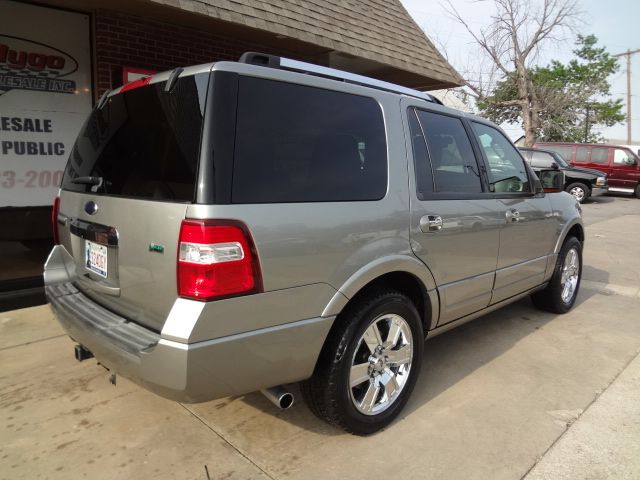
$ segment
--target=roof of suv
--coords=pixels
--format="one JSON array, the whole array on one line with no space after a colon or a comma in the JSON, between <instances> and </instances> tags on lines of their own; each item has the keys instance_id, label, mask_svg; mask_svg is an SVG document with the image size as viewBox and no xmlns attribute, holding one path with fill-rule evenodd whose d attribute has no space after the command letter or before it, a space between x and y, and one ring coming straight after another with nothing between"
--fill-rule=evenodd
<instances>
[{"instance_id":1,"label":"roof of suv","mask_svg":"<svg viewBox=\"0 0 640 480\"><path fill-rule=\"evenodd\" d=\"M229 61L221 61L198 65L161 72L128 83L105 93L103 97L98 104L98 109L108 97L136 87L168 81L173 78L218 70L250 74L264 73L266 69L274 69L292 75L314 76L325 80L349 84L360 87L415 98L432 104L434 109L457 116L466 118L499 128L493 122L472 113L467 113L444 105L441 101L431 94L358 74L291 59L253 52L246 52L237 62Z\"/></svg>"}]
</instances>

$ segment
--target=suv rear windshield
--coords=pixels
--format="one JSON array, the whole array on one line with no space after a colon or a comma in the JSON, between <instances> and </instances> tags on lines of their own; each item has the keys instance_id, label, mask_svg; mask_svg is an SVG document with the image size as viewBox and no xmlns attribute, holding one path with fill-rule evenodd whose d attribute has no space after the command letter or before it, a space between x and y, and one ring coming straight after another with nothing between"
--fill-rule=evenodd
<instances>
[{"instance_id":1,"label":"suv rear windshield","mask_svg":"<svg viewBox=\"0 0 640 480\"><path fill-rule=\"evenodd\" d=\"M62 189L85 193L90 192L114 196L181 202L194 201L202 123L209 74L204 73L180 78L170 93L163 92L164 82L134 89L112 96L102 108L94 110L80 132L67 164L62 183ZM101 185L96 185L94 180L78 177L100 177L103 181Z\"/></svg>"}]
</instances>

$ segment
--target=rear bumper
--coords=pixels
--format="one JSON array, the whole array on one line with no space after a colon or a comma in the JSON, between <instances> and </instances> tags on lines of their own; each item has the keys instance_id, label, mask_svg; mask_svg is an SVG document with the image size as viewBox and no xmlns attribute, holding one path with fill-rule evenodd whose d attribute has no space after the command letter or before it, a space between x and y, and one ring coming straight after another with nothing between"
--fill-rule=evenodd
<instances>
[{"instance_id":1,"label":"rear bumper","mask_svg":"<svg viewBox=\"0 0 640 480\"><path fill-rule=\"evenodd\" d=\"M206 341L191 343L182 343L164 338L159 334L115 314L97 304L69 282L45 286L47 298L56 316L65 330L74 340L89 349L100 363L111 370L166 398L189 403L199 402L232 395L239 395L277 385L301 381L312 375L318 355L335 317L310 319Z\"/></svg>"}]
</instances>

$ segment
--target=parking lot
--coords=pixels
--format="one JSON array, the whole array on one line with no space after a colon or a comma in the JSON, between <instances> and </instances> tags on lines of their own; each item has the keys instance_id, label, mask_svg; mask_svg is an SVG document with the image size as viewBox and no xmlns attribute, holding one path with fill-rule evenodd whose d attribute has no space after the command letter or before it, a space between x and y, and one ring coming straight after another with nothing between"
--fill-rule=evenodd
<instances>
[{"instance_id":1,"label":"parking lot","mask_svg":"<svg viewBox=\"0 0 640 480\"><path fill-rule=\"evenodd\" d=\"M329 426L314 417L300 399L289 411L279 411L259 393L194 405L178 404L158 397L119 377L115 388L107 380L107 373L92 360L79 363L73 357L73 342L63 334L46 305L0 314L0 478L133 478L290 479L433 478L459 479L582 478L640 478L640 243L640 200L622 196L597 196L583 206L586 228L583 281L575 308L563 317L540 312L526 299L426 342L423 370L403 415L385 431L369 437L353 437Z\"/></svg>"}]
</instances>

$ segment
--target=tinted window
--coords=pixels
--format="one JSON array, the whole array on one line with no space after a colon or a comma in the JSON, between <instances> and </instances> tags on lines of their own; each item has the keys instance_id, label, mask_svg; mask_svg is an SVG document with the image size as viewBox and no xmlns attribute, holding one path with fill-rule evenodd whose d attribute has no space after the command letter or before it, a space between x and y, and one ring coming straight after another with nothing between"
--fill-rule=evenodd
<instances>
[{"instance_id":1,"label":"tinted window","mask_svg":"<svg viewBox=\"0 0 640 480\"><path fill-rule=\"evenodd\" d=\"M240 77L232 194L232 203L256 203L373 200L385 196L387 182L386 143L382 112L378 103L370 98L293 84L248 77Z\"/></svg>"},{"instance_id":2,"label":"tinted window","mask_svg":"<svg viewBox=\"0 0 640 480\"><path fill-rule=\"evenodd\" d=\"M608 163L608 159L609 149L606 147L593 147L591 153L591 163L605 164Z\"/></svg>"},{"instance_id":3,"label":"tinted window","mask_svg":"<svg viewBox=\"0 0 640 480\"><path fill-rule=\"evenodd\" d=\"M202 121L208 78L208 73L179 79L171 93L163 93L164 82L131 90L112 96L101 109L93 111L80 133L72 151L65 171L62 187L67 190L82 192L96 191L108 195L176 201L194 201L195 188ZM102 186L74 183L87 176L100 177L104 180Z\"/></svg>"},{"instance_id":4,"label":"tinted window","mask_svg":"<svg viewBox=\"0 0 640 480\"><path fill-rule=\"evenodd\" d=\"M417 111L419 120L426 138L433 176L435 191L451 193L473 193L482 191L479 169L468 137L461 120L457 118L425 111Z\"/></svg>"},{"instance_id":5,"label":"tinted window","mask_svg":"<svg viewBox=\"0 0 640 480\"><path fill-rule=\"evenodd\" d=\"M489 165L489 181L494 186L494 191L503 193L510 192L530 192L529 180L524 162L517 150L501 132L494 128L486 125L474 122L473 126L480 144L484 151Z\"/></svg>"},{"instance_id":6,"label":"tinted window","mask_svg":"<svg viewBox=\"0 0 640 480\"><path fill-rule=\"evenodd\" d=\"M588 159L589 151L589 147L583 146L579 146L577 147L576 148L576 160L574 161L581 163L586 163L590 160Z\"/></svg>"},{"instance_id":7,"label":"tinted window","mask_svg":"<svg viewBox=\"0 0 640 480\"><path fill-rule=\"evenodd\" d=\"M434 191L433 178L433 174L429 158L425 140L422 129L417 119L416 112L412 109L408 109L407 113L409 122L413 150L414 164L416 180L417 197L423 200L426 196Z\"/></svg>"}]
</instances>

